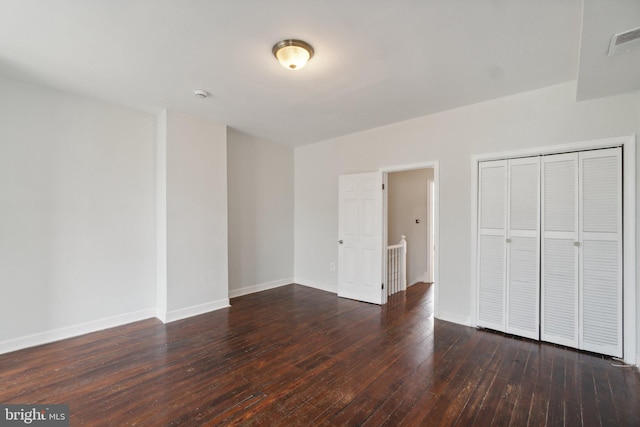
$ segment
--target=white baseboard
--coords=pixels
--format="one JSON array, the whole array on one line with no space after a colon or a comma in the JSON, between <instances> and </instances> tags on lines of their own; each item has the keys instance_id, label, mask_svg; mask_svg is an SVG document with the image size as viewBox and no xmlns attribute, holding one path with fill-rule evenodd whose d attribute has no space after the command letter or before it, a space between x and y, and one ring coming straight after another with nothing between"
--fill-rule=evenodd
<instances>
[{"instance_id":1,"label":"white baseboard","mask_svg":"<svg viewBox=\"0 0 640 427\"><path fill-rule=\"evenodd\" d=\"M470 317L459 315L459 314L440 311L435 314L435 318L446 321L466 326L473 327L475 326L471 321Z\"/></svg>"},{"instance_id":2,"label":"white baseboard","mask_svg":"<svg viewBox=\"0 0 640 427\"><path fill-rule=\"evenodd\" d=\"M176 310L168 311L165 316L157 317L165 323L168 323L203 314L220 309L230 307L229 298L201 304Z\"/></svg>"},{"instance_id":3,"label":"white baseboard","mask_svg":"<svg viewBox=\"0 0 640 427\"><path fill-rule=\"evenodd\" d=\"M166 307L162 308L158 307L156 307L155 312L155 317L164 323L167 323L167 314Z\"/></svg>"},{"instance_id":4,"label":"white baseboard","mask_svg":"<svg viewBox=\"0 0 640 427\"><path fill-rule=\"evenodd\" d=\"M1 342L0 343L0 354L6 353L18 350L78 336L110 328L124 325L130 323L155 317L156 313L155 309L151 308L87 322L70 326L38 333Z\"/></svg>"},{"instance_id":5,"label":"white baseboard","mask_svg":"<svg viewBox=\"0 0 640 427\"><path fill-rule=\"evenodd\" d=\"M410 287L418 283L425 282L425 277L424 275L420 275L415 277L409 281L408 282L407 287Z\"/></svg>"},{"instance_id":6,"label":"white baseboard","mask_svg":"<svg viewBox=\"0 0 640 427\"><path fill-rule=\"evenodd\" d=\"M294 282L294 278L287 278L279 280L250 286L249 286L238 289L229 290L229 298L234 298L240 296L262 291L271 289L291 284Z\"/></svg>"},{"instance_id":7,"label":"white baseboard","mask_svg":"<svg viewBox=\"0 0 640 427\"><path fill-rule=\"evenodd\" d=\"M319 283L318 282L302 278L294 278L294 283L305 286L321 290L332 293L337 293L337 285L331 285Z\"/></svg>"}]
</instances>

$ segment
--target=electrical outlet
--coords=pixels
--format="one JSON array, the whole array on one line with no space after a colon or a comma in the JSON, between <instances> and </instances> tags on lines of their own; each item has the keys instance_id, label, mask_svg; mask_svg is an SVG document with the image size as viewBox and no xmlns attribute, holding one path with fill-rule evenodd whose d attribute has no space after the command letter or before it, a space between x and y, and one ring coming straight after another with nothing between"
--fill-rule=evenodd
<instances>
[{"instance_id":1,"label":"electrical outlet","mask_svg":"<svg viewBox=\"0 0 640 427\"><path fill-rule=\"evenodd\" d=\"M335 271L336 269L335 263L331 262L330 265L330 269L331 271Z\"/></svg>"}]
</instances>

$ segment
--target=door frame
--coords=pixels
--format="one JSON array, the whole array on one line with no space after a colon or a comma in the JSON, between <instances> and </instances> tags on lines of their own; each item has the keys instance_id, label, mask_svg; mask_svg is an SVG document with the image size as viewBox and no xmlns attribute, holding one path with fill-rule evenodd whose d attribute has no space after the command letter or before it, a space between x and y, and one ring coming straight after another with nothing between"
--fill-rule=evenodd
<instances>
[{"instance_id":1,"label":"door frame","mask_svg":"<svg viewBox=\"0 0 640 427\"><path fill-rule=\"evenodd\" d=\"M439 317L440 310L439 293L439 208L439 160L416 163L383 167L378 170L383 173L383 182L385 186L385 190L383 194L383 253L386 257L386 249L388 245L388 174L394 172L398 172L429 168L433 170L433 181L434 185L433 206L433 271L432 275L433 279L434 303L434 317ZM386 262L383 262L383 277L386 282L387 276L387 267ZM387 300L387 290L385 289L383 296L383 305Z\"/></svg>"},{"instance_id":2,"label":"door frame","mask_svg":"<svg viewBox=\"0 0 640 427\"><path fill-rule=\"evenodd\" d=\"M427 263L428 277L425 277L426 282L434 283L434 268L435 262L434 233L435 227L434 218L435 200L434 196L435 192L435 178L427 182L427 199L431 209L428 212L428 225L427 229L430 230L427 240L428 250L428 258Z\"/></svg>"},{"instance_id":3,"label":"door frame","mask_svg":"<svg viewBox=\"0 0 640 427\"><path fill-rule=\"evenodd\" d=\"M492 153L471 155L471 162L471 285L470 304L472 308L473 318L477 327L478 317L476 301L477 287L477 253L478 211L477 207L478 199L478 178L479 162L483 161L564 153L621 146L623 153L623 291L624 298L623 305L623 359L626 363L635 364L640 357L638 353L636 335L637 326L636 313L636 174L636 135L624 136L572 143Z\"/></svg>"}]
</instances>

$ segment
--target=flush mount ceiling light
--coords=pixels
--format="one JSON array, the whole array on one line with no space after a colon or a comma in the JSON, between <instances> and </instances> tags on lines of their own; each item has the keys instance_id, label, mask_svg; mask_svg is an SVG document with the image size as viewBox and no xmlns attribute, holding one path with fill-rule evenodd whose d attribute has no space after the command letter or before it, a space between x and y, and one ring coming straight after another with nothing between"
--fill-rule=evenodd
<instances>
[{"instance_id":1,"label":"flush mount ceiling light","mask_svg":"<svg viewBox=\"0 0 640 427\"><path fill-rule=\"evenodd\" d=\"M314 50L310 44L300 40L288 39L280 41L273 46L272 51L275 56L283 67L292 70L296 70L304 67L308 61L314 56Z\"/></svg>"}]
</instances>

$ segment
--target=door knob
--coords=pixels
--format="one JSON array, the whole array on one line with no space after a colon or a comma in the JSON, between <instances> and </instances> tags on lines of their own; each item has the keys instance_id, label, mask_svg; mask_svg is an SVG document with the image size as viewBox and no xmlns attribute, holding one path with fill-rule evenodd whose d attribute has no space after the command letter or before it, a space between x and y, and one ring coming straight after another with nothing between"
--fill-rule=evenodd
<instances>
[{"instance_id":1,"label":"door knob","mask_svg":"<svg viewBox=\"0 0 640 427\"><path fill-rule=\"evenodd\" d=\"M343 244L343 240L339 240L338 244L339 242L339 244Z\"/></svg>"},{"instance_id":2,"label":"door knob","mask_svg":"<svg viewBox=\"0 0 640 427\"><path fill-rule=\"evenodd\" d=\"M575 240L574 245L575 247L579 247L580 246L580 242L576 241Z\"/></svg>"}]
</instances>

